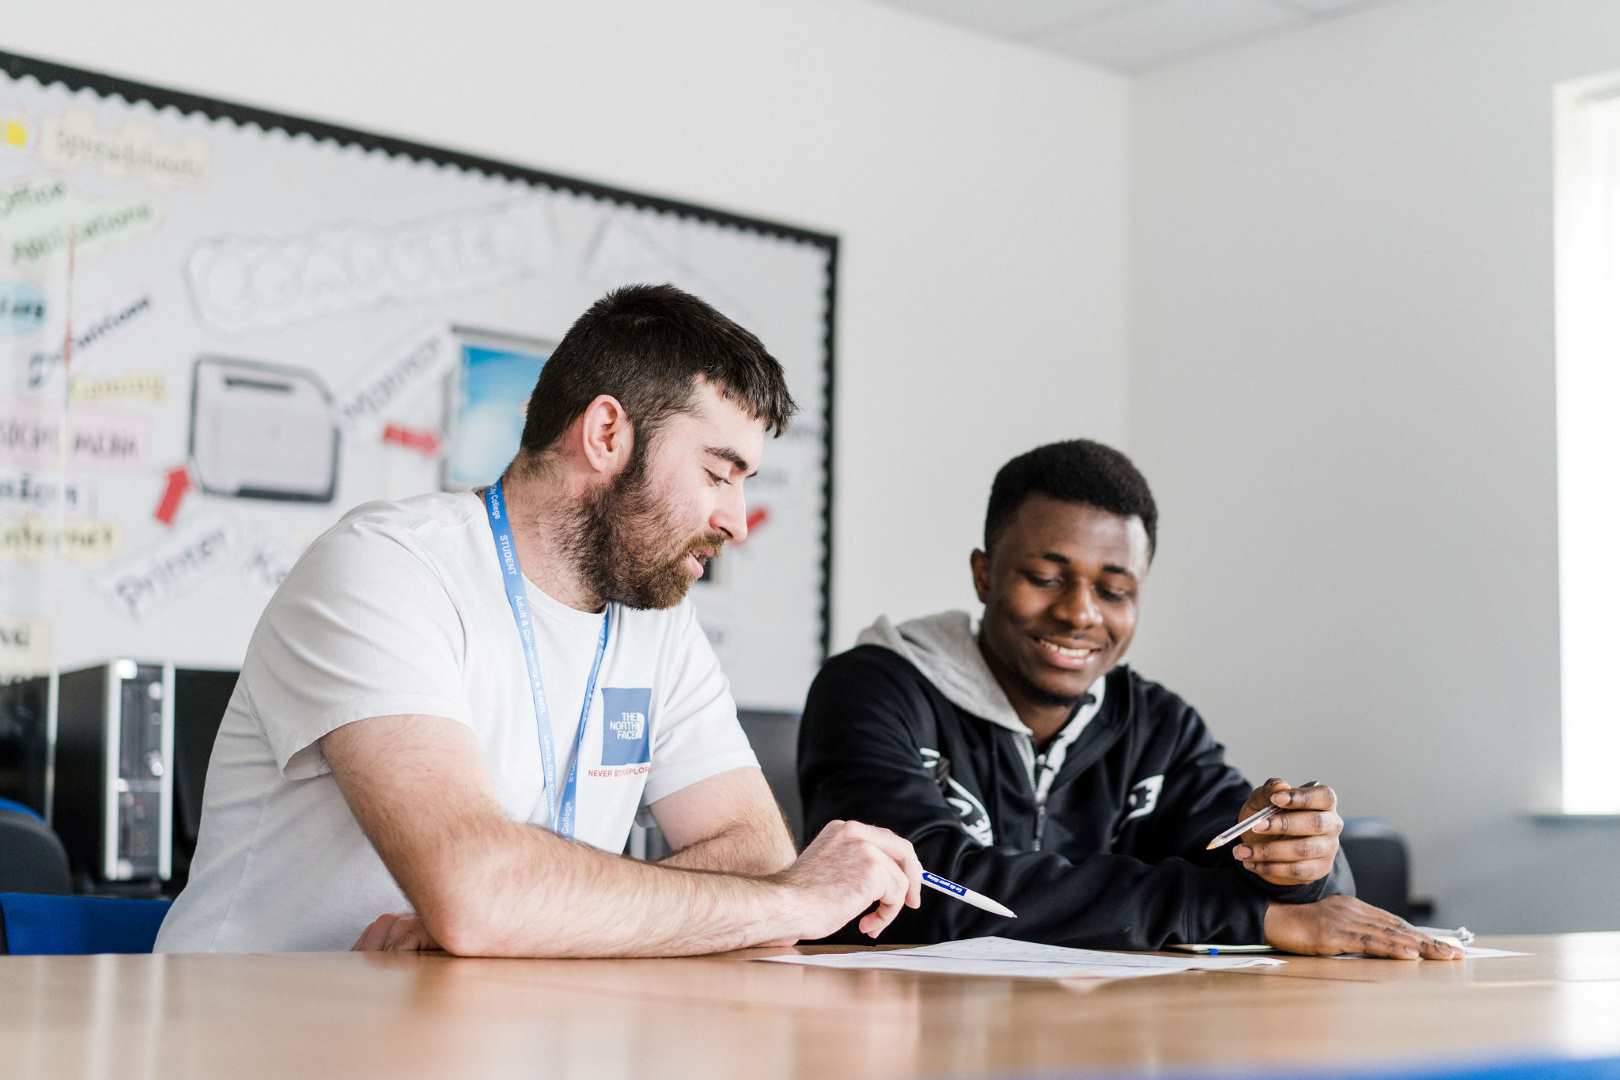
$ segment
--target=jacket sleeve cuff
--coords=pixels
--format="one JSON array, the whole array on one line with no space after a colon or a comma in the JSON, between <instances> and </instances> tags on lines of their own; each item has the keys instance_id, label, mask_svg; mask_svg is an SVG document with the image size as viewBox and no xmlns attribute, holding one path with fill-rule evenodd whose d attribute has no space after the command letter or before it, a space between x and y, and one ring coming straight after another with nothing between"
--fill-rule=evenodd
<instances>
[{"instance_id":1,"label":"jacket sleeve cuff","mask_svg":"<svg viewBox=\"0 0 1620 1080\"><path fill-rule=\"evenodd\" d=\"M1264 920L1271 898L1246 885L1225 868L1200 872L1208 877L1208 892L1203 902L1187 905L1182 940L1187 943L1238 944L1264 944Z\"/></svg>"},{"instance_id":2,"label":"jacket sleeve cuff","mask_svg":"<svg viewBox=\"0 0 1620 1080\"><path fill-rule=\"evenodd\" d=\"M1233 868L1249 887L1273 901L1297 904L1315 902L1331 895L1355 895L1355 888L1347 861L1341 850L1336 857L1333 871L1328 875L1315 881L1293 886L1275 885L1241 868Z\"/></svg>"}]
</instances>

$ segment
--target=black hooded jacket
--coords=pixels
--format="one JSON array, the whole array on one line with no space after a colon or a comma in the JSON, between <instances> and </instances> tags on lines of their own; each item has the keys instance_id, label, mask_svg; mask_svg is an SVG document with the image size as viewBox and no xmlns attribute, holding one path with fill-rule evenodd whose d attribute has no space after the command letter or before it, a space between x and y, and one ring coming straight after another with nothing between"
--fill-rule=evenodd
<instances>
[{"instance_id":1,"label":"black hooded jacket","mask_svg":"<svg viewBox=\"0 0 1620 1080\"><path fill-rule=\"evenodd\" d=\"M1265 910L1271 901L1304 902L1354 890L1342 853L1331 876L1300 887L1275 887L1240 867L1227 847L1206 853L1208 839L1232 824L1253 786L1224 761L1224 752L1195 710L1166 689L1121 665L1103 680L1100 704L1082 728L1071 722L1039 756L978 651L966 614L951 613L894 627L884 620L861 637L868 643L830 659L811 686L800 733L798 768L808 837L836 818L884 826L912 841L924 868L1008 905L1019 917L1010 921L925 889L920 910L905 909L883 936L887 942L918 944L991 934L1068 946L1155 949L1176 942L1261 943ZM951 698L979 703L995 720L967 711ZM868 941L850 926L833 940Z\"/></svg>"}]
</instances>

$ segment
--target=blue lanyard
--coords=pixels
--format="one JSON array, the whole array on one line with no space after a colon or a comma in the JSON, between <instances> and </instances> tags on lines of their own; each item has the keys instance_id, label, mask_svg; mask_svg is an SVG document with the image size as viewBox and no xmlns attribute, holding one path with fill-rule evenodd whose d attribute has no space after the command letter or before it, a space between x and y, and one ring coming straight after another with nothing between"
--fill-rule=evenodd
<instances>
[{"instance_id":1,"label":"blue lanyard","mask_svg":"<svg viewBox=\"0 0 1620 1080\"><path fill-rule=\"evenodd\" d=\"M611 605L607 605L581 709L566 784L559 801L556 783L556 755L536 647L536 637L520 566L507 516L502 480L485 491L484 502L503 574L506 594L523 648L538 732L552 831L571 839L575 831L575 811L579 759L597 680L609 637L611 621Z\"/></svg>"}]
</instances>

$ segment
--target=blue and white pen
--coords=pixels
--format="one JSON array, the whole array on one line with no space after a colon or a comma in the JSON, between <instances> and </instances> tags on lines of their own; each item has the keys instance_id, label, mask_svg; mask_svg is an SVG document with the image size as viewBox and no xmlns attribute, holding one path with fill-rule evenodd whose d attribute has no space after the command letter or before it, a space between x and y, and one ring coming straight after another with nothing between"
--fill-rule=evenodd
<instances>
[{"instance_id":1,"label":"blue and white pen","mask_svg":"<svg viewBox=\"0 0 1620 1080\"><path fill-rule=\"evenodd\" d=\"M922 884L977 908L1007 918L1017 918L1014 912L997 902L963 886L924 870L921 875Z\"/></svg>"}]
</instances>

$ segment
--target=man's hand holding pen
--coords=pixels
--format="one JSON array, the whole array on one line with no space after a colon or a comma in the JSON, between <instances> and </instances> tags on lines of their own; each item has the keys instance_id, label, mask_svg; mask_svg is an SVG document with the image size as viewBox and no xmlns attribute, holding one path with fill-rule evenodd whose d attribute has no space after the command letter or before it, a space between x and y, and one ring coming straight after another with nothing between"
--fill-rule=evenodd
<instances>
[{"instance_id":1,"label":"man's hand holding pen","mask_svg":"<svg viewBox=\"0 0 1620 1080\"><path fill-rule=\"evenodd\" d=\"M1289 886L1305 884L1326 877L1333 868L1344 823L1337 811L1337 796L1332 788L1319 785L1293 788L1285 780L1273 778L1254 790L1238 813L1239 821L1271 807L1276 812L1257 822L1239 837L1231 852L1244 868L1271 884Z\"/></svg>"}]
</instances>

